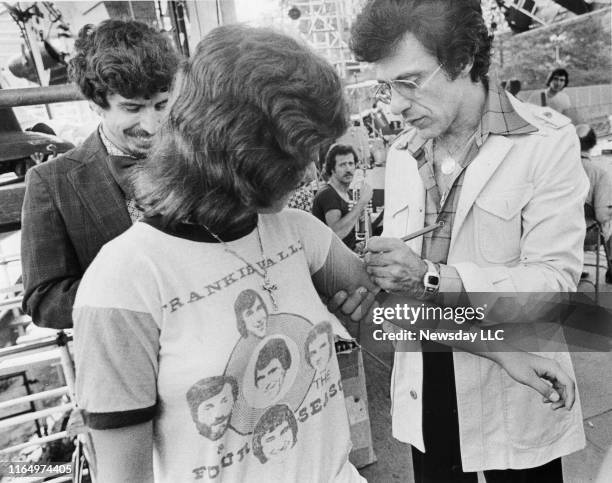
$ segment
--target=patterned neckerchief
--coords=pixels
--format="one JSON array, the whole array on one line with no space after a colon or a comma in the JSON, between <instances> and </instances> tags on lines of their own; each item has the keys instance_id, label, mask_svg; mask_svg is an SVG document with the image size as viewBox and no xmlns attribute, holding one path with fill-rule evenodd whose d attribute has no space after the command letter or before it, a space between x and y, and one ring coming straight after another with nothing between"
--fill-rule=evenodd
<instances>
[{"instance_id":1,"label":"patterned neckerchief","mask_svg":"<svg viewBox=\"0 0 612 483\"><path fill-rule=\"evenodd\" d=\"M113 143L108 138L103 131L101 124L99 127L99 132L100 138L109 156L107 156L107 163L113 177L121 189L124 195L126 203L126 207L131 220L134 223L142 219L143 213L132 196L128 196L129 191L125 185L126 184L124 180L126 177L121 175L122 169L120 165L112 158L114 157L119 158L132 157L124 152Z\"/></svg>"},{"instance_id":2,"label":"patterned neckerchief","mask_svg":"<svg viewBox=\"0 0 612 483\"><path fill-rule=\"evenodd\" d=\"M456 160L460 168L456 173L446 194L440 192L434 175L433 164L432 141L428 141L417 160L419 172L426 190L425 217L425 225L430 225L438 221L444 221L444 226L424 236L421 256L436 263L446 263L450 246L451 235L457 207L462 188L465 171L487 139L490 134L506 136L525 134L538 131L537 129L518 114L513 107L505 91L498 88L496 79L490 78L486 101L480 121L472 140L460 153L460 158Z\"/></svg>"}]
</instances>

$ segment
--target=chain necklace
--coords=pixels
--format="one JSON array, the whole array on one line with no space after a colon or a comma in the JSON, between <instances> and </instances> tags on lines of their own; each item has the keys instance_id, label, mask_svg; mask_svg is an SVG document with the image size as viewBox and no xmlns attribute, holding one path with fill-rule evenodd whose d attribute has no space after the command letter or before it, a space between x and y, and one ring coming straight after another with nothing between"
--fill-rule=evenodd
<instances>
[{"instance_id":1,"label":"chain necklace","mask_svg":"<svg viewBox=\"0 0 612 483\"><path fill-rule=\"evenodd\" d=\"M278 288L278 286L270 280L267 268L262 268L262 271L258 270L255 265L246 260L245 258L232 248L216 234L205 225L201 224L219 243L221 243L226 253L230 254L243 262L255 272L259 276L262 278L263 282L262 289L267 292L271 300L274 311L278 311L278 308L274 293ZM260 251L264 266L266 266L266 262L258 223L256 227L256 233Z\"/></svg>"}]
</instances>

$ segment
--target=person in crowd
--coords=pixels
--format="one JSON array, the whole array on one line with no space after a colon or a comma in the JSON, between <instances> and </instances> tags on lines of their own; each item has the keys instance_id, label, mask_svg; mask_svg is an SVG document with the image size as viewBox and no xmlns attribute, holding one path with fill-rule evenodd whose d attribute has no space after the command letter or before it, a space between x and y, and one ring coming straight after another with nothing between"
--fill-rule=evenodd
<instances>
[{"instance_id":1,"label":"person in crowd","mask_svg":"<svg viewBox=\"0 0 612 483\"><path fill-rule=\"evenodd\" d=\"M599 223L604 224L612 219L612 178L608 172L603 166L593 163L589 152L594 148L597 142L597 138L593 128L586 124L581 124L576 127L576 131L580 141L580 154L583 167L589 180L589 189L585 203L589 205L593 210L594 217Z\"/></svg>"},{"instance_id":2,"label":"person in crowd","mask_svg":"<svg viewBox=\"0 0 612 483\"><path fill-rule=\"evenodd\" d=\"M555 112L519 102L499 89L497 80L489 74L492 42L478 1L412 0L370 0L353 23L351 46L358 60L373 63L379 83L378 96L412 127L393 144L387 158L385 192L384 237L369 239L365 260L371 279L399 301L447 307L479 306L477 301L494 299L497 292L511 294L507 308L497 307L498 318L511 321L519 292L564 292L576 290L582 266L585 225L582 207L589 183L580 164L578 140L568 119ZM518 383L526 381L513 368L516 352L485 351L461 352L462 343L397 342L394 367L392 420L394 437L411 444L415 481L477 482L477 471L484 471L486 481L562 481L561 457L585 447L580 404L553 403L554 411L542 404L541 396ZM554 365L574 377L569 353L561 351L551 354ZM399 238L438 222L436 230L405 243ZM540 377L548 371L534 370ZM547 341L533 340L540 347ZM529 353L517 356L530 360Z\"/></svg>"},{"instance_id":3,"label":"person in crowd","mask_svg":"<svg viewBox=\"0 0 612 483\"><path fill-rule=\"evenodd\" d=\"M148 153L153 137L157 131L168 99L169 88L179 63L179 57L166 35L137 21L105 20L97 26L87 25L79 33L75 44L76 52L69 65L70 76L101 120L99 127L79 146L51 161L28 170L22 216L21 252L24 287L23 309L39 327L72 328L72 306L82 275L104 244L126 230L142 215L135 201L129 176L136 161Z\"/></svg>"},{"instance_id":4,"label":"person in crowd","mask_svg":"<svg viewBox=\"0 0 612 483\"><path fill-rule=\"evenodd\" d=\"M333 318L318 294L333 295L342 287L350 297L361 286L376 294L361 261L327 227L308 212L282 209L321 145L336 139L346 128L347 119L341 81L333 67L296 40L267 29L230 25L213 29L196 47L192 56L180 69L173 87L166 120L147 159L135 178L136 197L146 213L144 219L104 246L81 281L73 310L77 400L91 431L97 458L98 481L165 482L187 481L205 474L227 482L258 481L300 482L305 481L352 482L363 481L348 459L351 446L348 418L341 390L327 400L325 407L302 423L289 444L267 451L269 440L261 439L262 455L283 454L284 465L263 464L251 454L253 439L275 428L259 431L258 420L276 404L275 398L248 398L249 391L266 383L257 357L269 340L281 339L292 356L291 375L275 382L285 395L293 395L314 372L299 357L309 325ZM238 401L234 404L231 418L219 439L204 438L194 426L185 396L197 381L230 375L238 382ZM290 314L304 326L276 324L267 338L244 337L235 308L236 300L249 289L263 297L272 318ZM304 397L281 399L291 415L310 408L326 389L310 384ZM336 358L328 362L329 387L341 378ZM271 348L271 362L280 358L280 349ZM284 440L284 428L276 436Z\"/></svg>"},{"instance_id":5,"label":"person in crowd","mask_svg":"<svg viewBox=\"0 0 612 483\"><path fill-rule=\"evenodd\" d=\"M562 114L567 116L572 106L569 96L563 91L567 86L569 82L569 76L567 70L563 68L555 68L550 74L547 80L546 89L532 93L528 100L530 103L541 106L547 106Z\"/></svg>"},{"instance_id":6,"label":"person in crowd","mask_svg":"<svg viewBox=\"0 0 612 483\"><path fill-rule=\"evenodd\" d=\"M316 194L313 204L312 213L331 228L344 242L353 251L357 242L355 236L355 224L363 215L364 209L372 198L373 192L372 188L365 182L361 183L359 199L355 201L351 199L349 189L354 176L358 157L353 148L347 145L335 144L328 150L324 164L325 172L329 179L327 184Z\"/></svg>"},{"instance_id":7,"label":"person in crowd","mask_svg":"<svg viewBox=\"0 0 612 483\"><path fill-rule=\"evenodd\" d=\"M583 167L588 177L590 186L587 197L585 201L585 212L587 227L595 220L604 228L608 254L612 253L612 245L607 228L612 218L612 177L605 167L594 162L591 158L590 152L595 146L597 142L597 137L592 127L586 124L581 124L576 127L576 131L580 141L581 158ZM612 283L612 260L608 259L608 268L606 272L606 283ZM593 239L589 232L585 241L585 245L599 245L599 240ZM587 272L583 272L583 277Z\"/></svg>"},{"instance_id":8,"label":"person in crowd","mask_svg":"<svg viewBox=\"0 0 612 483\"><path fill-rule=\"evenodd\" d=\"M317 178L317 171L315 163L313 161L307 169L306 173L299 186L294 192L289 199L287 206L291 208L299 209L307 212L311 212L314 199L314 194L312 186L313 182L315 182Z\"/></svg>"}]
</instances>

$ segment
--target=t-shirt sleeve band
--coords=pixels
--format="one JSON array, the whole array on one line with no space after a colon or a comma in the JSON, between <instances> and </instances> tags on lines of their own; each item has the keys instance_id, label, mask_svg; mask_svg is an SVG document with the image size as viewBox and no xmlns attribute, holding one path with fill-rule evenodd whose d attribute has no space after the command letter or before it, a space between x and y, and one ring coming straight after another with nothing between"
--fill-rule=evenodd
<instances>
[{"instance_id":1,"label":"t-shirt sleeve band","mask_svg":"<svg viewBox=\"0 0 612 483\"><path fill-rule=\"evenodd\" d=\"M156 413L157 405L146 408L125 411L98 413L84 412L85 423L89 428L98 430L111 429L116 429L143 423L152 420Z\"/></svg>"}]
</instances>

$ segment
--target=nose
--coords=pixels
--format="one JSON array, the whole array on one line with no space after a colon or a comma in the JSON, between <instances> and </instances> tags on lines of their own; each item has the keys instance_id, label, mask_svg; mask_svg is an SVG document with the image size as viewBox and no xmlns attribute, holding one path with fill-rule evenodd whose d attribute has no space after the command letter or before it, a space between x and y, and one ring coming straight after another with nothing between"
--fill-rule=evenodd
<instances>
[{"instance_id":1,"label":"nose","mask_svg":"<svg viewBox=\"0 0 612 483\"><path fill-rule=\"evenodd\" d=\"M139 123L141 128L147 132L152 135L156 133L161 123L163 116L163 112L152 109L145 109L143 112Z\"/></svg>"},{"instance_id":2,"label":"nose","mask_svg":"<svg viewBox=\"0 0 612 483\"><path fill-rule=\"evenodd\" d=\"M399 94L398 92L393 92L390 104L390 108L391 112L395 115L402 115L404 112L409 110L412 106L411 100L404 96Z\"/></svg>"}]
</instances>

